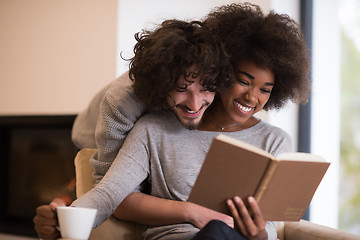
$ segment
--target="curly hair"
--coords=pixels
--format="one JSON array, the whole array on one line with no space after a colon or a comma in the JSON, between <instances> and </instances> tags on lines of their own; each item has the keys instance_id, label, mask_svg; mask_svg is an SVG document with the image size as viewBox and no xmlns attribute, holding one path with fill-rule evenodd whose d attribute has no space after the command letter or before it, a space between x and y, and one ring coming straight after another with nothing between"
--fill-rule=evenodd
<instances>
[{"instance_id":1,"label":"curly hair","mask_svg":"<svg viewBox=\"0 0 360 240\"><path fill-rule=\"evenodd\" d=\"M288 16L283 14L278 14L272 11L266 15L263 13L259 6L248 3L242 4L232 4L219 7L210 12L203 23L209 30L219 41L223 43L227 53L229 55L233 70L242 62L249 61L257 65L258 67L271 70L275 76L275 83L270 97L267 103L264 107L264 110L275 109L281 109L289 99L296 103L306 103L310 89L309 73L310 69L308 50L301 29L297 23Z\"/></svg>"},{"instance_id":2,"label":"curly hair","mask_svg":"<svg viewBox=\"0 0 360 240\"><path fill-rule=\"evenodd\" d=\"M134 82L133 86L136 94L144 103L149 110L165 110L170 108L167 102L167 93L171 90L185 87L177 85L179 77L183 75L188 82L193 83L186 72L189 67L196 63L197 71L201 78L201 83L204 88L210 91L218 91L222 87L221 82L232 82L232 76L228 74L231 67L229 60L221 46L210 34L201 27L202 23L197 21L189 22L177 20L165 20L155 31L145 31L135 34L137 42L134 47L134 57L130 59L130 64L129 76Z\"/></svg>"}]
</instances>

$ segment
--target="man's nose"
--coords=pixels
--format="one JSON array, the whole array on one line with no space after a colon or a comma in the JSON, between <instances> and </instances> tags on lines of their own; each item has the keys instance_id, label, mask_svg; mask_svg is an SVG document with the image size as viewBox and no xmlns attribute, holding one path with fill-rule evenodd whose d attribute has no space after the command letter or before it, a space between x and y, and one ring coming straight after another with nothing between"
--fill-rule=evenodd
<instances>
[{"instance_id":1,"label":"man's nose","mask_svg":"<svg viewBox=\"0 0 360 240\"><path fill-rule=\"evenodd\" d=\"M199 111L203 104L203 97L201 93L190 93L188 96L187 102L187 106L193 111Z\"/></svg>"}]
</instances>

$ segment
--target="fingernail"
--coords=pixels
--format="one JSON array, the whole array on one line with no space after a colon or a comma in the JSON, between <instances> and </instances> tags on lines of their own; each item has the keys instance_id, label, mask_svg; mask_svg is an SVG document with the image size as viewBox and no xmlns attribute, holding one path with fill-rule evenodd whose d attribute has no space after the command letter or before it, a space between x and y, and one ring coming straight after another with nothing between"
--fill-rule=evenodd
<instances>
[{"instance_id":1,"label":"fingernail","mask_svg":"<svg viewBox=\"0 0 360 240\"><path fill-rule=\"evenodd\" d=\"M248 199L249 202L254 202L254 199L251 195Z\"/></svg>"},{"instance_id":2,"label":"fingernail","mask_svg":"<svg viewBox=\"0 0 360 240\"><path fill-rule=\"evenodd\" d=\"M235 196L234 199L238 204L241 200L239 196Z\"/></svg>"},{"instance_id":3,"label":"fingernail","mask_svg":"<svg viewBox=\"0 0 360 240\"><path fill-rule=\"evenodd\" d=\"M230 207L232 204L232 200L228 199L227 202L227 203Z\"/></svg>"}]
</instances>

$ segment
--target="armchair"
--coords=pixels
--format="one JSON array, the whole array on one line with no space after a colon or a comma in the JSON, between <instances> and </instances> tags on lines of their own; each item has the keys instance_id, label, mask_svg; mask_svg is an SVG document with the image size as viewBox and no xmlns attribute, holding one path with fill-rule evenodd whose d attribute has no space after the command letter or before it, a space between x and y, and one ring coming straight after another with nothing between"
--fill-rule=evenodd
<instances>
[{"instance_id":1,"label":"armchair","mask_svg":"<svg viewBox=\"0 0 360 240\"><path fill-rule=\"evenodd\" d=\"M277 228L278 238L281 240L356 240L360 240L360 236L354 235L343 231L302 220L299 222L279 222ZM92 231L89 240L101 239L116 240L114 239L129 240L140 240L142 239L141 235L143 231L143 226L139 224L118 220L113 217L111 217L101 225ZM77 197L79 197L91 189L94 185L93 174L94 170L89 161L90 157L96 152L96 149L81 149L75 158L76 180L76 191Z\"/></svg>"}]
</instances>

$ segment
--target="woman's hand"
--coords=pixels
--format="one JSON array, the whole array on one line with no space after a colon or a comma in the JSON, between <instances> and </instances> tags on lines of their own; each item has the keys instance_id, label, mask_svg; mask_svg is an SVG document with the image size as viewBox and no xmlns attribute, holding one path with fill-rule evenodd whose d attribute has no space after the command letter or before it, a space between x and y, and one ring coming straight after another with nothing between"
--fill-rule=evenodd
<instances>
[{"instance_id":1,"label":"woman's hand","mask_svg":"<svg viewBox=\"0 0 360 240\"><path fill-rule=\"evenodd\" d=\"M243 236L250 240L260 240L267 239L267 233L265 229L266 222L263 218L261 211L256 201L253 197L248 197L248 202L251 210L253 214L253 217L251 217L244 203L241 198L236 196L232 199L228 199L227 203L234 220L235 229L239 231Z\"/></svg>"},{"instance_id":2,"label":"woman's hand","mask_svg":"<svg viewBox=\"0 0 360 240\"><path fill-rule=\"evenodd\" d=\"M231 216L212 210L194 203L188 202L184 202L184 204L187 204L187 208L189 215L189 221L195 226L200 229L202 229L206 224L212 220L218 220L222 221L232 228L234 228L234 220Z\"/></svg>"}]
</instances>

